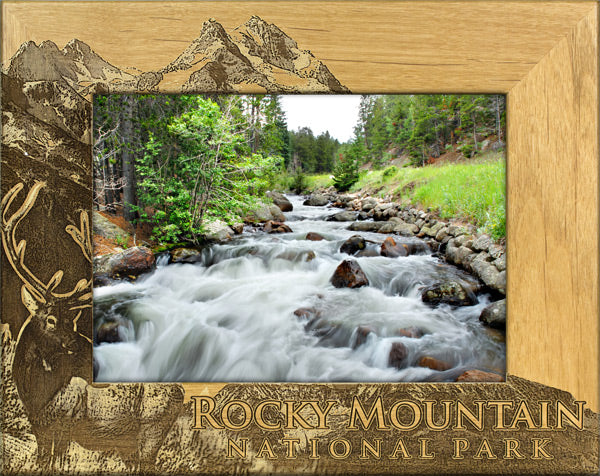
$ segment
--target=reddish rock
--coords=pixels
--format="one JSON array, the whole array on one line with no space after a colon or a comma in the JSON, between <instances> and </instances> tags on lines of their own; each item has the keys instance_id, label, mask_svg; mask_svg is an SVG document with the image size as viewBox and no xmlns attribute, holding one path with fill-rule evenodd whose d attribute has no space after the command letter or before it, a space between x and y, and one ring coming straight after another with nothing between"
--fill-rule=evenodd
<instances>
[{"instance_id":1,"label":"reddish rock","mask_svg":"<svg viewBox=\"0 0 600 476\"><path fill-rule=\"evenodd\" d=\"M390 257L392 258L401 256L403 257L409 255L409 247L405 244L397 244L392 237L387 237L382 244L381 249L381 256Z\"/></svg>"},{"instance_id":2,"label":"reddish rock","mask_svg":"<svg viewBox=\"0 0 600 476\"><path fill-rule=\"evenodd\" d=\"M418 360L417 366L424 367L439 371L444 371L450 369L452 366L446 362L439 360L429 356L425 356Z\"/></svg>"},{"instance_id":3,"label":"reddish rock","mask_svg":"<svg viewBox=\"0 0 600 476\"><path fill-rule=\"evenodd\" d=\"M308 232L306 236L306 240L313 241L321 241L325 239L323 236L315 232Z\"/></svg>"},{"instance_id":4,"label":"reddish rock","mask_svg":"<svg viewBox=\"0 0 600 476\"><path fill-rule=\"evenodd\" d=\"M292 232L291 228L285 224L281 222L273 221L267 221L264 227L264 231L267 233L288 233Z\"/></svg>"},{"instance_id":5,"label":"reddish rock","mask_svg":"<svg viewBox=\"0 0 600 476\"><path fill-rule=\"evenodd\" d=\"M405 361L408 355L408 351L405 345L399 342L396 342L392 344L389 356L388 363L390 366L395 367L399 369L405 367Z\"/></svg>"},{"instance_id":6,"label":"reddish rock","mask_svg":"<svg viewBox=\"0 0 600 476\"><path fill-rule=\"evenodd\" d=\"M310 307L312 308L302 308L296 309L293 314L299 318L308 320L314 317L318 317L320 313L314 308Z\"/></svg>"},{"instance_id":7,"label":"reddish rock","mask_svg":"<svg viewBox=\"0 0 600 476\"><path fill-rule=\"evenodd\" d=\"M424 335L422 330L418 328L414 327L409 327L411 328L402 328L400 329L395 333L399 336L407 337L412 338L420 338Z\"/></svg>"},{"instance_id":8,"label":"reddish rock","mask_svg":"<svg viewBox=\"0 0 600 476\"><path fill-rule=\"evenodd\" d=\"M502 382L505 380L502 376L495 373L487 372L479 370L470 370L465 372L458 377L456 381L459 382Z\"/></svg>"},{"instance_id":9,"label":"reddish rock","mask_svg":"<svg viewBox=\"0 0 600 476\"><path fill-rule=\"evenodd\" d=\"M369 281L357 262L353 260L345 260L337 267L330 281L335 288L358 288L369 284Z\"/></svg>"},{"instance_id":10,"label":"reddish rock","mask_svg":"<svg viewBox=\"0 0 600 476\"><path fill-rule=\"evenodd\" d=\"M111 256L108 263L109 271L108 275L115 277L127 278L136 277L144 273L152 271L155 267L155 256L149 248L140 246L128 249L120 253Z\"/></svg>"},{"instance_id":11,"label":"reddish rock","mask_svg":"<svg viewBox=\"0 0 600 476\"><path fill-rule=\"evenodd\" d=\"M355 341L353 345L353 349L355 349L365 343L367 339L369 334L375 332L374 329L368 326L359 326L356 331L356 337Z\"/></svg>"}]
</instances>

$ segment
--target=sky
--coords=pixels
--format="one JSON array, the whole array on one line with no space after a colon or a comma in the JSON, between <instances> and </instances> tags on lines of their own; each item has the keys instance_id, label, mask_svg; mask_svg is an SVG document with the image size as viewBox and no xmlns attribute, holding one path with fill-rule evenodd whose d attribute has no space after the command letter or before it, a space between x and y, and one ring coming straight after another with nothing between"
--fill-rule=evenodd
<instances>
[{"instance_id":1,"label":"sky","mask_svg":"<svg viewBox=\"0 0 600 476\"><path fill-rule=\"evenodd\" d=\"M346 142L353 137L353 130L357 122L360 99L360 95L282 95L281 100L281 105L286 114L288 130L296 131L297 129L305 126L310 128L316 136L328 130L330 135L342 142Z\"/></svg>"}]
</instances>

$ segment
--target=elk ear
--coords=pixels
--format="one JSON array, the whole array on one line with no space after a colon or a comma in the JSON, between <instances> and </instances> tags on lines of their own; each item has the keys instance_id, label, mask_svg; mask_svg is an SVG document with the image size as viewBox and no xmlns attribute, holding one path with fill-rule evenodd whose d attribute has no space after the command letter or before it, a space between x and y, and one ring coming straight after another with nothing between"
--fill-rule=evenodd
<instances>
[{"instance_id":1,"label":"elk ear","mask_svg":"<svg viewBox=\"0 0 600 476\"><path fill-rule=\"evenodd\" d=\"M31 287L27 285L23 285L21 289L21 294L22 302L31 314L35 314L39 308L39 304L42 304L46 302L43 296Z\"/></svg>"}]
</instances>

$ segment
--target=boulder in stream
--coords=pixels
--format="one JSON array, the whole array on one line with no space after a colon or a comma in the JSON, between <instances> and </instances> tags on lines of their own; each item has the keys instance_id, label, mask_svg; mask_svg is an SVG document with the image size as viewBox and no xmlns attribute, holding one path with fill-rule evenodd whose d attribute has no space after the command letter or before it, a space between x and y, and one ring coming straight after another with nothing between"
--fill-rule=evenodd
<instances>
[{"instance_id":1,"label":"boulder in stream","mask_svg":"<svg viewBox=\"0 0 600 476\"><path fill-rule=\"evenodd\" d=\"M263 223L271 220L281 222L285 221L285 217L282 211L278 206L273 204L270 205L262 203L256 208L248 212L244 218L244 222L249 223Z\"/></svg>"},{"instance_id":2,"label":"boulder in stream","mask_svg":"<svg viewBox=\"0 0 600 476\"><path fill-rule=\"evenodd\" d=\"M324 206L328 204L330 199L326 196L322 194L314 193L316 194L311 194L308 199L303 202L303 205L308 206Z\"/></svg>"},{"instance_id":3,"label":"boulder in stream","mask_svg":"<svg viewBox=\"0 0 600 476\"><path fill-rule=\"evenodd\" d=\"M264 231L267 233L288 233L292 232L291 228L283 223L281 222L271 221L267 221L264 227Z\"/></svg>"},{"instance_id":4,"label":"boulder in stream","mask_svg":"<svg viewBox=\"0 0 600 476\"><path fill-rule=\"evenodd\" d=\"M182 247L173 249L170 253L170 261L173 263L196 263L201 261L202 257L200 250L193 248L184 248Z\"/></svg>"},{"instance_id":5,"label":"boulder in stream","mask_svg":"<svg viewBox=\"0 0 600 476\"><path fill-rule=\"evenodd\" d=\"M392 237L387 237L384 241L381 246L381 256L393 258L398 257L404 257L409 255L409 247L405 244L401 244L396 243Z\"/></svg>"},{"instance_id":6,"label":"boulder in stream","mask_svg":"<svg viewBox=\"0 0 600 476\"><path fill-rule=\"evenodd\" d=\"M355 260L344 260L336 269L330 281L335 288L357 288L370 284L365 274L359 265Z\"/></svg>"},{"instance_id":7,"label":"boulder in stream","mask_svg":"<svg viewBox=\"0 0 600 476\"><path fill-rule=\"evenodd\" d=\"M502 299L491 304L484 308L480 315L479 320L489 327L496 329L500 329L504 330L506 327L506 300Z\"/></svg>"},{"instance_id":8,"label":"boulder in stream","mask_svg":"<svg viewBox=\"0 0 600 476\"><path fill-rule=\"evenodd\" d=\"M355 221L357 217L357 212L351 211L343 211L328 217L325 221L329 221L346 222Z\"/></svg>"},{"instance_id":9,"label":"boulder in stream","mask_svg":"<svg viewBox=\"0 0 600 476\"><path fill-rule=\"evenodd\" d=\"M446 304L454 306L469 306L477 304L478 300L473 292L463 287L460 283L453 281L449 281L447 282L437 283L423 289L421 296L424 303L432 305Z\"/></svg>"},{"instance_id":10,"label":"boulder in stream","mask_svg":"<svg viewBox=\"0 0 600 476\"><path fill-rule=\"evenodd\" d=\"M125 251L109 255L102 256L98 259L94 259L94 273L100 276L106 276L115 279L124 279L128 278L133 279L140 275L154 270L156 265L154 255L150 249L146 247L141 246L127 249Z\"/></svg>"},{"instance_id":11,"label":"boulder in stream","mask_svg":"<svg viewBox=\"0 0 600 476\"><path fill-rule=\"evenodd\" d=\"M374 328L367 326L359 326L356 330L355 338L351 348L355 349L362 345L367 341L368 335L375 332Z\"/></svg>"},{"instance_id":12,"label":"boulder in stream","mask_svg":"<svg viewBox=\"0 0 600 476\"><path fill-rule=\"evenodd\" d=\"M266 196L272 199L274 204L279 207L282 212L288 212L293 210L293 206L292 204L283 193L271 191L266 193Z\"/></svg>"},{"instance_id":13,"label":"boulder in stream","mask_svg":"<svg viewBox=\"0 0 600 476\"><path fill-rule=\"evenodd\" d=\"M400 342L393 342L392 346L389 354L388 361L389 366L394 367L400 369L406 366L406 360L408 356L408 350L405 345Z\"/></svg>"},{"instance_id":14,"label":"boulder in stream","mask_svg":"<svg viewBox=\"0 0 600 476\"><path fill-rule=\"evenodd\" d=\"M365 239L359 235L354 235L349 238L342 244L340 248L340 252L348 254L353 255L360 251L365 249L366 245Z\"/></svg>"},{"instance_id":15,"label":"boulder in stream","mask_svg":"<svg viewBox=\"0 0 600 476\"><path fill-rule=\"evenodd\" d=\"M407 328L402 328L397 330L396 333L399 337L400 336L411 338L421 338L424 334L424 332L420 329L416 327L411 327Z\"/></svg>"},{"instance_id":16,"label":"boulder in stream","mask_svg":"<svg viewBox=\"0 0 600 476\"><path fill-rule=\"evenodd\" d=\"M417 364L418 366L433 369L431 370L442 371L449 370L452 366L446 362L440 360L429 356L425 356L420 358Z\"/></svg>"},{"instance_id":17,"label":"boulder in stream","mask_svg":"<svg viewBox=\"0 0 600 476\"><path fill-rule=\"evenodd\" d=\"M231 240L235 232L222 220L216 220L204 224L205 231L204 236L207 241L214 242L222 242Z\"/></svg>"},{"instance_id":18,"label":"boulder in stream","mask_svg":"<svg viewBox=\"0 0 600 476\"><path fill-rule=\"evenodd\" d=\"M388 224L384 221L356 221L351 224L347 229L353 231L372 232L378 232L380 228Z\"/></svg>"},{"instance_id":19,"label":"boulder in stream","mask_svg":"<svg viewBox=\"0 0 600 476\"><path fill-rule=\"evenodd\" d=\"M321 241L325 239L323 236L318 233L314 232L308 232L306 236L306 240L311 241Z\"/></svg>"}]
</instances>

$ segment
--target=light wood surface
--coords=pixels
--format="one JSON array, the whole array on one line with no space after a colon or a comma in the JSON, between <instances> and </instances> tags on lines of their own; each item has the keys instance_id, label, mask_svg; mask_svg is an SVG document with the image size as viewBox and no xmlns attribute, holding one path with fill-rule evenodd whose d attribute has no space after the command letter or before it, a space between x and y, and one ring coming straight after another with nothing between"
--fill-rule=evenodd
<instances>
[{"instance_id":1,"label":"light wood surface","mask_svg":"<svg viewBox=\"0 0 600 476\"><path fill-rule=\"evenodd\" d=\"M172 61L198 35L205 20L212 17L231 30L256 15L276 25L328 66L337 79L354 93L411 92L508 92L508 371L512 374L566 390L598 412L599 351L598 306L598 10L596 1L560 2L556 1L388 2L51 2L4 2L2 58L4 65L24 41L52 40L60 47L75 37L89 44L102 57L116 66L155 70Z\"/></svg>"},{"instance_id":2,"label":"light wood surface","mask_svg":"<svg viewBox=\"0 0 600 476\"><path fill-rule=\"evenodd\" d=\"M562 389L569 389L576 397L587 401L593 408L598 409L598 172L598 81L597 12L594 8L566 37L562 39L508 95L508 240L508 312L507 361L509 372Z\"/></svg>"}]
</instances>

